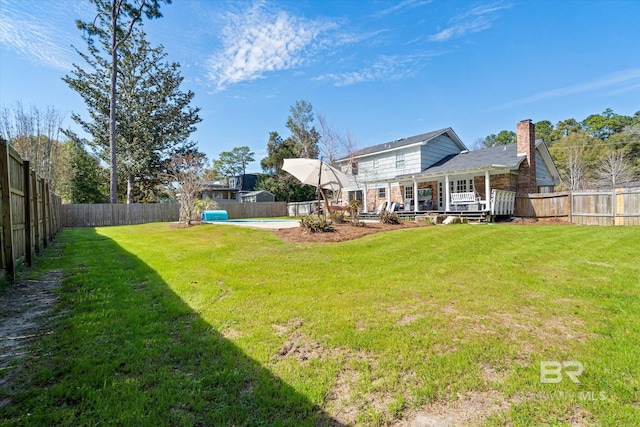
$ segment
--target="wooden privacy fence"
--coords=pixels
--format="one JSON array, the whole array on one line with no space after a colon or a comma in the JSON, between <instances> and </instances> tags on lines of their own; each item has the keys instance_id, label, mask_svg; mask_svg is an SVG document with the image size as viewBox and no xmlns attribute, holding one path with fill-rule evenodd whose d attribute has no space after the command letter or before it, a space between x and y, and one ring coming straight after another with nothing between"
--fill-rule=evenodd
<instances>
[{"instance_id":1,"label":"wooden privacy fence","mask_svg":"<svg viewBox=\"0 0 640 427\"><path fill-rule=\"evenodd\" d=\"M152 203L145 204L63 204L61 208L61 215L62 225L66 227L87 227L140 224L154 222L174 222L179 220L180 214L179 203ZM247 203L216 201L219 209L228 211L229 219L286 216L286 202L265 202Z\"/></svg>"},{"instance_id":2,"label":"wooden privacy fence","mask_svg":"<svg viewBox=\"0 0 640 427\"><path fill-rule=\"evenodd\" d=\"M640 226L640 188L620 188L612 190L578 191L541 194L531 194L527 196L517 196L514 216L525 217L533 217L541 219L556 218L576 224L585 225L631 225Z\"/></svg>"},{"instance_id":3,"label":"wooden privacy fence","mask_svg":"<svg viewBox=\"0 0 640 427\"><path fill-rule=\"evenodd\" d=\"M242 203L227 201L215 200L219 209L226 210L230 219L255 218L282 217L287 215L287 202L266 202Z\"/></svg>"},{"instance_id":4,"label":"wooden privacy fence","mask_svg":"<svg viewBox=\"0 0 640 427\"><path fill-rule=\"evenodd\" d=\"M0 140L0 268L0 277L7 275L10 279L14 279L16 265L23 261L28 266L32 265L33 253L40 254L42 247L46 247L49 242L61 227L60 216L61 199L49 191L49 183L37 176L35 172L30 169L29 161L22 160L19 154L4 140Z\"/></svg>"},{"instance_id":5,"label":"wooden privacy fence","mask_svg":"<svg viewBox=\"0 0 640 427\"><path fill-rule=\"evenodd\" d=\"M175 203L152 203L150 204L63 204L61 210L62 225L66 227L90 227L140 224L154 222L171 222L178 221L179 217L179 204Z\"/></svg>"}]
</instances>

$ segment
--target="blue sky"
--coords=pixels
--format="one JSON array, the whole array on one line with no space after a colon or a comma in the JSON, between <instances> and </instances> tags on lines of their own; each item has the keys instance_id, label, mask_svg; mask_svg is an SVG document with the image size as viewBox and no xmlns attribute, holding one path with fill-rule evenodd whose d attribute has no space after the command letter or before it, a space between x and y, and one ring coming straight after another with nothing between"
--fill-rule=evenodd
<instances>
[{"instance_id":1,"label":"blue sky","mask_svg":"<svg viewBox=\"0 0 640 427\"><path fill-rule=\"evenodd\" d=\"M632 115L640 109L640 1L502 1L492 2L421 0L387 1L339 0L251 1L176 0L162 7L163 19L144 22L151 43L164 45L170 60L182 63L183 89L195 91L194 106L201 107L202 120L192 138L211 159L235 146L249 145L258 161L265 156L269 132L276 130L285 138L289 134L284 124L296 100L305 99L336 129L351 134L360 148L451 126L468 146L477 139L504 129L514 130L521 119L560 121L571 117L580 120L611 107L618 114ZM0 0L0 103L10 107L17 101L43 107L52 105L66 114L65 126L78 130L70 118L72 111L87 116L81 98L60 80L80 59L70 45L85 46L74 23L77 18L92 19L94 11L88 0ZM251 171L260 171L256 161Z\"/></svg>"}]
</instances>

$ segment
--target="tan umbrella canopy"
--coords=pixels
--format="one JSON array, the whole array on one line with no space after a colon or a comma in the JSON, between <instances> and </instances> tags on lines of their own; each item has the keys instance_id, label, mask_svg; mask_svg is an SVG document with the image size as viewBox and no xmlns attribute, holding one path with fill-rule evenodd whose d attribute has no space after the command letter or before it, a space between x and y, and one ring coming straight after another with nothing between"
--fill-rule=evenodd
<instances>
[{"instance_id":1,"label":"tan umbrella canopy","mask_svg":"<svg viewBox=\"0 0 640 427\"><path fill-rule=\"evenodd\" d=\"M304 184L312 185L318 188L319 195L323 197L328 208L329 205L328 200L321 188L337 191L345 187L349 187L349 177L337 168L333 167L319 159L298 158L284 159L282 169L290 174Z\"/></svg>"},{"instance_id":2,"label":"tan umbrella canopy","mask_svg":"<svg viewBox=\"0 0 640 427\"><path fill-rule=\"evenodd\" d=\"M301 183L336 191L349 186L349 179L347 175L338 169L333 167L319 159L297 158L284 159L284 161L282 169L298 179Z\"/></svg>"}]
</instances>

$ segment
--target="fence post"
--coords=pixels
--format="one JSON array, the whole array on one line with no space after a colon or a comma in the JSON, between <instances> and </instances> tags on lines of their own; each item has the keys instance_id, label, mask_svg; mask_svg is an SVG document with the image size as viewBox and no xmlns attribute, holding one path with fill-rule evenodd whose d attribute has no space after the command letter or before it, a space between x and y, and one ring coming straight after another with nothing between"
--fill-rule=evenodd
<instances>
[{"instance_id":1,"label":"fence post","mask_svg":"<svg viewBox=\"0 0 640 427\"><path fill-rule=\"evenodd\" d=\"M27 159L23 161L24 183L24 218L25 256L25 266L32 267L32 227L31 222L32 218L31 209L31 184L30 179L31 175L30 170L30 163Z\"/></svg>"},{"instance_id":2,"label":"fence post","mask_svg":"<svg viewBox=\"0 0 640 427\"><path fill-rule=\"evenodd\" d=\"M572 224L573 224L573 190L570 190L569 193L569 223Z\"/></svg>"},{"instance_id":3,"label":"fence post","mask_svg":"<svg viewBox=\"0 0 640 427\"><path fill-rule=\"evenodd\" d=\"M612 191L612 224L610 224L614 226L616 225L617 213L617 201L615 185Z\"/></svg>"},{"instance_id":4,"label":"fence post","mask_svg":"<svg viewBox=\"0 0 640 427\"><path fill-rule=\"evenodd\" d=\"M15 261L13 251L13 244L11 199L11 195L9 173L9 143L0 139L0 171L1 203L3 208L1 213L2 217L2 252L5 262L5 268L8 279L13 280L15 276Z\"/></svg>"},{"instance_id":5,"label":"fence post","mask_svg":"<svg viewBox=\"0 0 640 427\"><path fill-rule=\"evenodd\" d=\"M41 182L41 199L42 221L43 224L42 229L42 237L43 247L46 248L48 244L48 233L46 201L45 192L45 188L46 190L44 179Z\"/></svg>"},{"instance_id":6,"label":"fence post","mask_svg":"<svg viewBox=\"0 0 640 427\"><path fill-rule=\"evenodd\" d=\"M39 220L40 216L39 215L38 194L37 189L37 176L35 170L30 172L31 176L31 187L33 202L32 216L34 224L34 245L35 253L39 255L40 253L40 241Z\"/></svg>"},{"instance_id":7,"label":"fence post","mask_svg":"<svg viewBox=\"0 0 640 427\"><path fill-rule=\"evenodd\" d=\"M46 204L47 208L46 213L48 224L48 239L50 242L53 238L53 232L54 234L53 228L52 211L49 184L48 182L45 182L45 190Z\"/></svg>"}]
</instances>

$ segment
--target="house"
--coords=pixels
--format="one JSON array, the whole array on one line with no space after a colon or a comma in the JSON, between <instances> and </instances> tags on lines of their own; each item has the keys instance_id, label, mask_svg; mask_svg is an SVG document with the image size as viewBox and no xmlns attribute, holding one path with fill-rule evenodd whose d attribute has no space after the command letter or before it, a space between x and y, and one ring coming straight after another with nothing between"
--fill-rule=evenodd
<instances>
[{"instance_id":1,"label":"house","mask_svg":"<svg viewBox=\"0 0 640 427\"><path fill-rule=\"evenodd\" d=\"M254 190L259 174L245 174L233 177L232 177L227 180L206 183L206 187L201 194L201 198L209 198L213 200L220 200L241 201L241 195L255 191Z\"/></svg>"},{"instance_id":2,"label":"house","mask_svg":"<svg viewBox=\"0 0 640 427\"><path fill-rule=\"evenodd\" d=\"M265 190L261 190L259 191L255 191L241 194L241 202L245 203L266 202L275 202L275 195L272 193Z\"/></svg>"},{"instance_id":3,"label":"house","mask_svg":"<svg viewBox=\"0 0 640 427\"><path fill-rule=\"evenodd\" d=\"M375 211L381 204L395 202L407 211L416 212L436 210L445 212L457 209L460 201L471 195L475 204L466 199L467 210L489 210L492 190L502 190L519 194L551 192L560 181L559 175L547 148L542 140L535 141L535 126L529 119L517 123L517 143L509 145L470 151L451 128L442 129L365 148L355 152L351 156L338 160L339 167L351 177L351 187L342 190L348 194L349 200L356 198L363 202L363 212Z\"/></svg>"}]
</instances>

